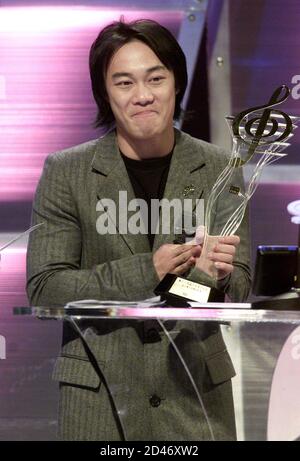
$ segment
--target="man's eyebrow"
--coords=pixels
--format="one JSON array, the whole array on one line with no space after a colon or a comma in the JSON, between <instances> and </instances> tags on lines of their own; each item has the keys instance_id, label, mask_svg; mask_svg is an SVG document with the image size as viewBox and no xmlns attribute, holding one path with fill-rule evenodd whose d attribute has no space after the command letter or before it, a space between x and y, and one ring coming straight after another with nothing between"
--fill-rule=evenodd
<instances>
[{"instance_id":1,"label":"man's eyebrow","mask_svg":"<svg viewBox=\"0 0 300 461\"><path fill-rule=\"evenodd\" d=\"M117 72L112 75L113 80L114 79L115 79L123 77L127 77L132 78L133 76L133 74L126 72ZM161 65L157 65L147 69L146 72L147 74L151 73L155 71L163 70L167 70L167 68L165 66Z\"/></svg>"}]
</instances>

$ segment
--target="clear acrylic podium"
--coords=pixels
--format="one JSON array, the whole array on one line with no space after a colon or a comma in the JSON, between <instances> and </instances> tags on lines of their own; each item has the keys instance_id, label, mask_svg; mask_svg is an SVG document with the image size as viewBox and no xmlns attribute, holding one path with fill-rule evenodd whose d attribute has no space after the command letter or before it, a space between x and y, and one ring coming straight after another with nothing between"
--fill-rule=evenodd
<instances>
[{"instance_id":1,"label":"clear acrylic podium","mask_svg":"<svg viewBox=\"0 0 300 461\"><path fill-rule=\"evenodd\" d=\"M188 382L190 393L194 392L194 401L198 406L199 417L206 428L201 437L207 440L219 439L214 432L214 425L209 414L205 414L206 392L205 385L199 381L199 369L205 366L215 387L232 377L235 417L238 440L297 440L300 436L300 396L299 392L300 378L300 311L267 311L250 309L250 304L210 304L192 308L150 307L145 308L108 306L99 309L87 308L68 310L62 307L50 307L14 308L14 317L25 322L30 318L42 334L44 346L47 341L47 329L50 324L60 332L62 323L52 320L62 320L70 326L74 336L85 346L78 351L78 357L88 347L101 368L103 364L99 350L93 350L100 336L104 342L106 334L117 331L126 339L129 329L148 335L149 342L157 350L164 348L176 356L176 369L170 372L184 385ZM58 422L53 416L58 406L58 382L63 378L72 382L72 361L79 359L68 354L68 344L61 349L57 343L58 359L50 362L43 379L44 394L52 395L50 440L54 440ZM112 394L115 398L116 409L128 440L136 440L128 427L130 420L126 417L130 412L126 406L130 400L134 389L122 382L122 377L110 373L113 362L105 361L104 373L108 378ZM143 390L143 366L146 346L137 346L133 364L129 348L123 355L118 350L115 356L139 372L137 380ZM95 369L82 374L82 385L96 385L99 380ZM220 342L211 349L211 339L217 332L220 325L229 356ZM164 396L148 395L145 389L145 394L154 410L165 403ZM35 428L33 423L28 439L35 440ZM31 404L32 408L39 404L33 395ZM152 374L154 380L157 367L153 366ZM190 340L192 344L191 350L185 347ZM140 336L136 333L136 341L140 341ZM44 413L43 418L47 421L48 415ZM193 338L187 332L193 330ZM137 440L145 439L142 435ZM63 364L63 376L61 370Z\"/></svg>"}]
</instances>

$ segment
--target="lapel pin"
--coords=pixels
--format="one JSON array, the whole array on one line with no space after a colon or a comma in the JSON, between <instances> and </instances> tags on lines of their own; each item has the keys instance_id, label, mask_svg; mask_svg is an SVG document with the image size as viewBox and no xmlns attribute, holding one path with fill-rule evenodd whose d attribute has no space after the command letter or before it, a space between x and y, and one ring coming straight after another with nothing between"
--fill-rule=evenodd
<instances>
[{"instance_id":1,"label":"lapel pin","mask_svg":"<svg viewBox=\"0 0 300 461\"><path fill-rule=\"evenodd\" d=\"M195 186L192 184L187 186L186 186L183 191L183 192L184 197L188 197L187 196L192 194L195 190Z\"/></svg>"}]
</instances>

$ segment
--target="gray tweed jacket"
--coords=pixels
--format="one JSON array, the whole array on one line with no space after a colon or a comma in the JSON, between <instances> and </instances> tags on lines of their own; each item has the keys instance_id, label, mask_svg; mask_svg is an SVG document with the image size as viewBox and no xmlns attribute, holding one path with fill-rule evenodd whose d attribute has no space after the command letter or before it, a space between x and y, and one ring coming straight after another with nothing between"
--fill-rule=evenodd
<instances>
[{"instance_id":1,"label":"gray tweed jacket","mask_svg":"<svg viewBox=\"0 0 300 461\"><path fill-rule=\"evenodd\" d=\"M137 321L100 320L80 322L91 351L67 323L64 327L62 351L54 369L54 378L60 382L61 389L59 434L61 438L71 440L120 440L120 433L107 391L98 368L99 366L110 388L128 440L198 440L211 438L212 430L216 439L231 439L235 437L235 429L230 378L235 374L218 326L214 323L192 322L179 322L169 331L191 370L207 412L211 428L181 363L165 335L160 330L157 342L148 342L143 339L145 332L144 324ZM45 223L30 236L27 261L27 289L31 305L53 305L81 299L110 299L137 300L153 296L153 290L159 281L154 268L147 235L119 234L117 227L114 234L99 235L95 225L99 214L96 209L97 202L104 198L112 199L117 205L119 190L127 191L129 202L135 196L123 161L119 153L114 130L103 137L51 155L47 158L37 190L33 208L33 223ZM222 149L191 137L183 132L176 131L176 142L164 195L168 199L176 198L184 199L185 187L191 185L189 198L206 200L217 177L228 161ZM235 270L222 288L235 301L245 301L250 287L248 223L246 217L238 232L242 240L234 262ZM171 231L170 235L156 235L152 252L164 243L172 243L175 235ZM188 278L199 282L214 283L194 268ZM219 224L223 219L221 206L218 218Z\"/></svg>"}]
</instances>

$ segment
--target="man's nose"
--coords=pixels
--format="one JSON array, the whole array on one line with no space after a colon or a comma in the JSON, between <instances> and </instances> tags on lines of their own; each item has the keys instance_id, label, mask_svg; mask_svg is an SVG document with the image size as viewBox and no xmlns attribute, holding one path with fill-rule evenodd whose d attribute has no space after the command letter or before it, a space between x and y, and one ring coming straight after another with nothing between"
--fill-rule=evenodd
<instances>
[{"instance_id":1,"label":"man's nose","mask_svg":"<svg viewBox=\"0 0 300 461\"><path fill-rule=\"evenodd\" d=\"M154 98L153 94L151 90L147 85L143 84L140 84L136 86L135 91L133 98L133 102L134 104L138 104L145 105L150 104L153 102Z\"/></svg>"}]
</instances>

